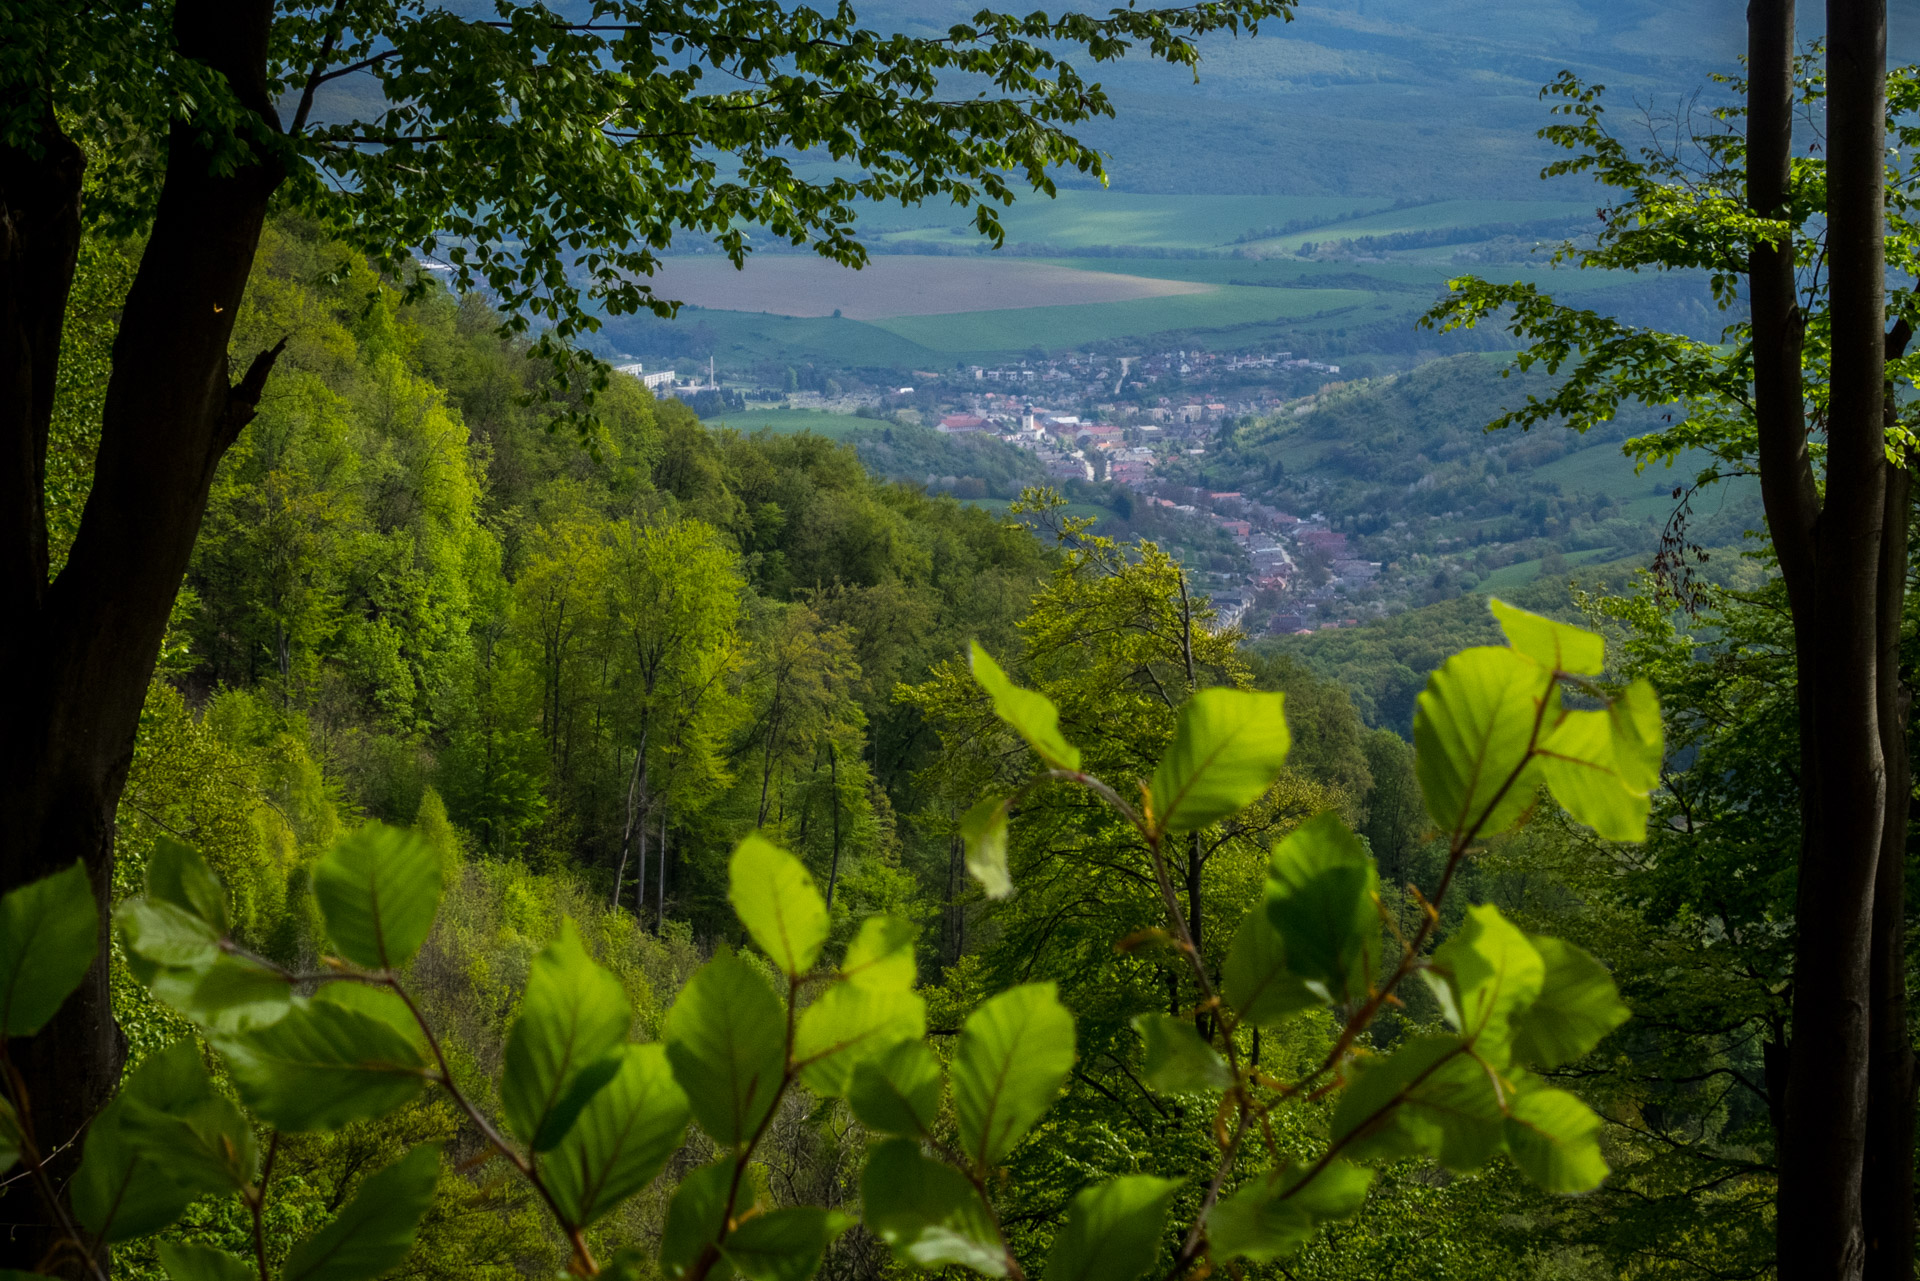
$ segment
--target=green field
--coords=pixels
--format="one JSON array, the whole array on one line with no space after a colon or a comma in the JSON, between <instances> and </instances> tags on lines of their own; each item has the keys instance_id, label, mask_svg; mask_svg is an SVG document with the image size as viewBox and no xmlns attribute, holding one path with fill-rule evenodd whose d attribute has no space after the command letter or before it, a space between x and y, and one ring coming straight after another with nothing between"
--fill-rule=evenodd
<instances>
[{"instance_id":1,"label":"green field","mask_svg":"<svg viewBox=\"0 0 1920 1281\"><path fill-rule=\"evenodd\" d=\"M1476 591L1482 594L1513 590L1535 581L1540 575L1544 559L1533 559L1519 562L1494 570L1481 580ZM1563 559L1570 566L1590 564L1617 555L1616 549L1609 547L1583 550L1566 554Z\"/></svg>"},{"instance_id":2,"label":"green field","mask_svg":"<svg viewBox=\"0 0 1920 1281\"><path fill-rule=\"evenodd\" d=\"M1591 213L1591 203L1559 201L1450 200L1398 209L1383 210L1350 220L1252 243L1248 248L1264 252L1293 252L1306 242L1374 236L1459 226L1529 222Z\"/></svg>"},{"instance_id":3,"label":"green field","mask_svg":"<svg viewBox=\"0 0 1920 1281\"><path fill-rule=\"evenodd\" d=\"M1000 213L1008 244L1044 244L1070 248L1121 246L1168 249L1209 249L1228 244L1251 230L1307 219L1336 221L1363 210L1377 210L1391 203L1383 199L1345 196L1159 195L1100 190L1063 190L1054 199L1028 195ZM966 245L979 242L970 210L925 206L907 209L874 205L860 210L861 230L883 246L903 246L916 243Z\"/></svg>"},{"instance_id":4,"label":"green field","mask_svg":"<svg viewBox=\"0 0 1920 1281\"><path fill-rule=\"evenodd\" d=\"M1273 289L1224 285L1214 292L1110 303L888 318L871 324L926 349L946 354L1013 352L1036 346L1054 350L1119 338L1176 330L1220 328L1277 320L1293 320L1362 307L1373 302L1373 295L1354 289Z\"/></svg>"},{"instance_id":5,"label":"green field","mask_svg":"<svg viewBox=\"0 0 1920 1281\"><path fill-rule=\"evenodd\" d=\"M837 440L859 427L875 427L875 421L848 415L801 409L754 409L727 413L703 420L710 427L729 427L748 433L766 429L776 434L796 434L808 431Z\"/></svg>"}]
</instances>

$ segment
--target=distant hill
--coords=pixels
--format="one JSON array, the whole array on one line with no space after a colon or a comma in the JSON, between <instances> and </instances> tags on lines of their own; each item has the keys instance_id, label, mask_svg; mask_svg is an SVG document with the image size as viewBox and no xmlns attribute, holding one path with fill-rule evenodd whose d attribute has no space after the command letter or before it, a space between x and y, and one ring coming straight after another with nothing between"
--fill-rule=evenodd
<instances>
[{"instance_id":1,"label":"distant hill","mask_svg":"<svg viewBox=\"0 0 1920 1281\"><path fill-rule=\"evenodd\" d=\"M1548 199L1537 175L1550 151L1533 136L1546 117L1536 91L1565 67L1611 87L1626 108L1636 98L1666 111L1698 89L1710 104L1723 90L1709 82L1710 73L1734 71L1745 46L1744 5L1721 0L1306 0L1293 22L1270 24L1256 40L1209 39L1197 86L1186 72L1136 58L1089 71L1112 92L1120 118L1081 129L1082 136L1108 152L1114 187L1137 192L1221 192L1397 198L1463 194L1500 199ZM972 13L976 0L884 0L860 9L866 21L931 32ZM1890 55L1895 62L1920 59L1920 6L1893 5ZM1817 6L1803 6L1802 33L1808 39L1819 32ZM1564 183L1554 195L1581 198L1592 188L1583 180Z\"/></svg>"}]
</instances>

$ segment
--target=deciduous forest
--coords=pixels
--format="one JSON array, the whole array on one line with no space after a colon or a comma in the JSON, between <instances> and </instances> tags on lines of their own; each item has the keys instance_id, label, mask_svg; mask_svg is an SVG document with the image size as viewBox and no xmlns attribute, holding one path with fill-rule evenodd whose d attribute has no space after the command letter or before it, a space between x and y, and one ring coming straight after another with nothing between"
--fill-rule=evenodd
<instances>
[{"instance_id":1,"label":"deciduous forest","mask_svg":"<svg viewBox=\"0 0 1920 1281\"><path fill-rule=\"evenodd\" d=\"M1915 1272L1911 692L1920 628L1909 597L1920 75L1887 65L1885 0L1830 0L1818 40L1790 0L1754 0L1727 105L1650 142L1613 123L1605 90L1567 71L1541 92L1553 176L1594 180L1604 217L1558 251L1568 272L1706 273L1725 331L1703 339L1560 302L1541 284L1462 275L1421 322L1517 351L1500 444L1589 433L1643 460L1706 459L1643 557L1486 597L1440 582L1417 609L1303 643L1251 642L1194 583L1180 549L1107 531L1041 483L1001 510L899 479L872 461L931 445L717 428L590 354L607 318L675 311L646 281L676 235L744 260L760 234L859 266L858 202L964 204L993 243L1001 208L1107 164L1075 131L1115 112L1094 72L1128 55L1187 71L1227 38L1285 39L1293 0L972 17L928 36L765 0L468 5L171 1L156 5L0 3L0 1262L8 1277L343 1281L403 1278L1273 1278L1279 1281L1906 1281ZM1404 382L1405 426L1334 405L1315 418L1358 502L1390 515L1414 435L1445 447L1420 501L1460 519L1515 522L1451 361ZM1271 469L1272 422L1226 432L1194 476ZM1763 527L1729 533L1694 498L1758 478Z\"/></svg>"}]
</instances>

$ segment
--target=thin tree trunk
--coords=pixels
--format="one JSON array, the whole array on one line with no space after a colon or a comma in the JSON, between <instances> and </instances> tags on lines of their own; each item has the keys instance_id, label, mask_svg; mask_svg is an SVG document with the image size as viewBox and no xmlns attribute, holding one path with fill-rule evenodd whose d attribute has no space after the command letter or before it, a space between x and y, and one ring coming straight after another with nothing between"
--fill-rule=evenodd
<instances>
[{"instance_id":1,"label":"thin tree trunk","mask_svg":"<svg viewBox=\"0 0 1920 1281\"><path fill-rule=\"evenodd\" d=\"M1911 470L1890 469L1887 490L1887 522L1881 573L1879 678L1882 749L1887 765L1887 798L1874 894L1866 1151L1862 1183L1866 1281L1912 1281L1914 1270L1913 1148L1915 1125L1915 1080L1906 986L1905 881L1911 783L1908 737L1911 697L1900 663L1912 490ZM1889 356L1906 345L1903 332L1889 340ZM1896 409L1889 396L1885 409L1890 419Z\"/></svg>"},{"instance_id":2,"label":"thin tree trunk","mask_svg":"<svg viewBox=\"0 0 1920 1281\"><path fill-rule=\"evenodd\" d=\"M614 907L619 905L625 870L631 850L636 827L640 820L639 797L643 782L647 743L647 727L643 726L641 740L637 750L629 787L621 850L616 869L616 879L611 901ZM645 865L644 835L643 835L637 880L644 883Z\"/></svg>"},{"instance_id":3,"label":"thin tree trunk","mask_svg":"<svg viewBox=\"0 0 1920 1281\"><path fill-rule=\"evenodd\" d=\"M48 113L34 153L0 148L0 620L0 668L16 676L0 687L0 890L10 889L83 859L101 910L98 959L76 993L39 1035L9 1046L32 1106L35 1140L50 1152L53 1182L65 1187L79 1158L81 1132L117 1083L123 1044L110 1014L107 916L113 864L113 822L164 630L202 519L215 466L252 413L278 350L258 356L238 384L232 383L227 349L270 198L282 176L271 161L259 156L215 175L197 132L177 124L169 139L165 182L114 346L93 487L72 554L51 585L41 492L61 323L78 243L79 154ZM264 77L272 10L267 0L178 0L173 29L179 53L225 76L244 108L278 129ZM33 1270L55 1238L49 1218L27 1195L7 1198L0 1267Z\"/></svg>"},{"instance_id":4,"label":"thin tree trunk","mask_svg":"<svg viewBox=\"0 0 1920 1281\"><path fill-rule=\"evenodd\" d=\"M663 804L660 819L660 844L656 930L664 938L665 924L665 900L667 861L667 811Z\"/></svg>"}]
</instances>

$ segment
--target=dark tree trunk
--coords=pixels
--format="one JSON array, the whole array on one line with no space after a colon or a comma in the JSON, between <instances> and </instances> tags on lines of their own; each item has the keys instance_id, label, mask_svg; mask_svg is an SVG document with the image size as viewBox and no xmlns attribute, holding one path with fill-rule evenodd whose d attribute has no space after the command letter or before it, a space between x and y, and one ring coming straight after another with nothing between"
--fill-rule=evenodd
<instances>
[{"instance_id":1,"label":"dark tree trunk","mask_svg":"<svg viewBox=\"0 0 1920 1281\"><path fill-rule=\"evenodd\" d=\"M1910 469L1891 469L1887 489L1887 521L1881 571L1879 683L1882 750L1887 765L1887 799L1874 893L1866 1150L1863 1169L1863 1226L1866 1248L1864 1281L1913 1281L1915 1240L1913 1208L1914 1063L1907 1007L1905 939L1905 880L1911 774L1907 740L1911 698L1900 663L1912 490Z\"/></svg>"},{"instance_id":2,"label":"dark tree trunk","mask_svg":"<svg viewBox=\"0 0 1920 1281\"><path fill-rule=\"evenodd\" d=\"M1813 792L1799 873L1792 1033L1780 1164L1779 1269L1783 1281L1850 1281L1863 1275L1867 1252L1863 1223L1862 1176L1867 1150L1875 895L1888 799L1888 761L1882 745L1881 582L1889 494L1884 446L1885 356L1883 208L1885 0L1830 0L1828 8L1828 262L1832 343L1825 503L1812 509L1799 469L1764 480L1770 525L1778 508L1785 528L1774 529L1794 608L1802 697L1803 754L1812 767L1803 784ZM1776 459L1788 445L1781 422L1761 422L1763 449L1771 439ZM1754 288L1757 340L1762 280ZM1799 405L1771 405L1781 419Z\"/></svg>"},{"instance_id":3,"label":"dark tree trunk","mask_svg":"<svg viewBox=\"0 0 1920 1281\"><path fill-rule=\"evenodd\" d=\"M39 1035L12 1048L30 1100L36 1141L58 1151L53 1176L63 1186L79 1154L75 1139L118 1081L122 1044L111 1016L105 961L114 815L131 759L138 721L170 611L198 532L215 466L253 411L275 353L257 358L237 386L232 383L226 350L272 192L282 176L268 157L215 176L193 130L177 124L169 142L166 184L116 339L93 487L68 565L50 586L41 490L59 331L78 241L79 154L49 123L41 155L0 154L0 434L0 618L0 668L14 675L0 686L0 889L12 888L83 858L102 909L101 957L76 994ZM179 51L225 75L244 105L278 130L264 75L272 4L179 0L174 29ZM52 1243L46 1215L20 1189L1 1204L0 1267L32 1269Z\"/></svg>"}]
</instances>

